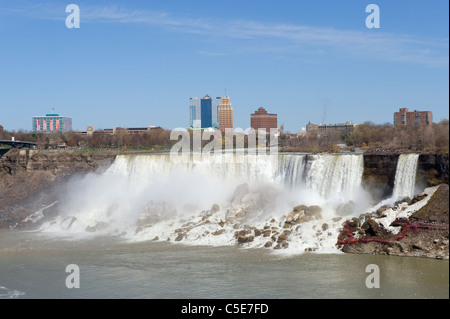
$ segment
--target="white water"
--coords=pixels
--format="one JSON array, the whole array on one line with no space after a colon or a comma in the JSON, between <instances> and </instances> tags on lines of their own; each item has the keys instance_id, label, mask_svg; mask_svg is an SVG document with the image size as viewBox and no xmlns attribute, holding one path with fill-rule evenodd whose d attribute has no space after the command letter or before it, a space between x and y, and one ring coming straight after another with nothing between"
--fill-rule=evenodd
<instances>
[{"instance_id":1,"label":"white water","mask_svg":"<svg viewBox=\"0 0 450 319\"><path fill-rule=\"evenodd\" d=\"M21 296L25 295L25 293L21 291L11 289L1 286L0 287L0 299L15 299Z\"/></svg>"},{"instance_id":2,"label":"white water","mask_svg":"<svg viewBox=\"0 0 450 319\"><path fill-rule=\"evenodd\" d=\"M363 162L363 156L351 155L344 156L326 155L311 155L312 160L308 162L309 166L307 178L307 186L317 192L320 196L329 200L334 199L346 202L354 199L355 193L359 190L364 169Z\"/></svg>"},{"instance_id":3,"label":"white water","mask_svg":"<svg viewBox=\"0 0 450 319\"><path fill-rule=\"evenodd\" d=\"M45 223L40 231L76 238L101 234L118 235L132 242L154 240L176 242L192 245L214 245L219 246L236 244L235 232L253 227L262 230L268 227L274 232L283 232L287 215L298 205L319 206L322 212L314 218L292 227L288 240L289 247L282 251L288 253L301 253L306 250L326 253L337 252L335 243L344 219L356 216L368 209L368 195L362 190L361 183L363 171L363 155L308 155L296 154L260 156L256 161L248 161L245 156L231 155L226 161L208 160L197 160L186 163L177 163L168 155L118 156L109 169L101 175L91 174L81 180L74 180L68 192L59 199L60 213L55 220ZM242 247L264 247L271 237L254 236L254 240ZM241 191L237 192L238 186L243 184ZM216 204L216 209L210 210Z\"/></svg>"},{"instance_id":4,"label":"white water","mask_svg":"<svg viewBox=\"0 0 450 319\"><path fill-rule=\"evenodd\" d=\"M394 187L393 194L393 198L396 200L401 199L405 197L413 198L415 192L415 188L417 167L419 155L417 154L403 154L399 156L397 167Z\"/></svg>"}]
</instances>

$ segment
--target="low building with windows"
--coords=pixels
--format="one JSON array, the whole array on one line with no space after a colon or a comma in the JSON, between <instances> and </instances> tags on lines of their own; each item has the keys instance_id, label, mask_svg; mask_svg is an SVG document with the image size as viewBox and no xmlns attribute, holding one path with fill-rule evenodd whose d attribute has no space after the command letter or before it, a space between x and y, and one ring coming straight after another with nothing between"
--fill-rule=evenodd
<instances>
[{"instance_id":1,"label":"low building with windows","mask_svg":"<svg viewBox=\"0 0 450 319\"><path fill-rule=\"evenodd\" d=\"M317 131L320 133L325 133L333 131L338 131L344 133L351 133L358 124L353 123L351 122L347 122L343 124L313 124L309 122L306 127L306 131L309 132Z\"/></svg>"},{"instance_id":2,"label":"low building with windows","mask_svg":"<svg viewBox=\"0 0 450 319\"><path fill-rule=\"evenodd\" d=\"M47 114L44 116L36 116L32 117L32 131L35 133L46 133L65 132L72 131L72 118L61 116L58 114L53 113L51 114Z\"/></svg>"},{"instance_id":3,"label":"low building with windows","mask_svg":"<svg viewBox=\"0 0 450 319\"><path fill-rule=\"evenodd\" d=\"M142 134L147 133L153 130L160 129L162 128L158 126L141 127L140 129L139 127L133 128L123 128L119 127L112 129L109 128L107 129L94 130L94 126L88 126L86 130L87 131L77 131L76 133L83 136L102 135L106 135L127 134Z\"/></svg>"}]
</instances>

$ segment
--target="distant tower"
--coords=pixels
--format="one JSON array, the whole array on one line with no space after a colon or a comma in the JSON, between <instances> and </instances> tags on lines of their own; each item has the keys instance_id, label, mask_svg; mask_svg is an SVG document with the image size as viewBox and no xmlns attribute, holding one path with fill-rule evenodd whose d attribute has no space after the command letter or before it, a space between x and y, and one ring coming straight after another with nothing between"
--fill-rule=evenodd
<instances>
[{"instance_id":1,"label":"distant tower","mask_svg":"<svg viewBox=\"0 0 450 319\"><path fill-rule=\"evenodd\" d=\"M219 124L219 130L223 132L225 132L225 128L229 128L233 129L233 109L230 103L229 96L224 96L218 110Z\"/></svg>"}]
</instances>

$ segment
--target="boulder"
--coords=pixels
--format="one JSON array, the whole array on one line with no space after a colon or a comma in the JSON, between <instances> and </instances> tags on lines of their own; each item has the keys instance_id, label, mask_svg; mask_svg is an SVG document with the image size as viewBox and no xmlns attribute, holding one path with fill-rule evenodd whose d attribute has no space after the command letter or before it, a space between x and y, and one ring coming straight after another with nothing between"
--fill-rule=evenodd
<instances>
[{"instance_id":1,"label":"boulder","mask_svg":"<svg viewBox=\"0 0 450 319\"><path fill-rule=\"evenodd\" d=\"M284 241L287 240L288 236L284 233L283 233L279 235L278 238L277 242L279 243Z\"/></svg>"},{"instance_id":2,"label":"boulder","mask_svg":"<svg viewBox=\"0 0 450 319\"><path fill-rule=\"evenodd\" d=\"M425 245L422 241L418 241L418 242L412 245L412 247L413 249L427 251L426 247L425 249Z\"/></svg>"},{"instance_id":3,"label":"boulder","mask_svg":"<svg viewBox=\"0 0 450 319\"><path fill-rule=\"evenodd\" d=\"M383 227L377 223L377 222L372 219L369 219L360 227L365 230L365 233L370 235L373 236L379 237L383 237L384 233L383 231Z\"/></svg>"},{"instance_id":4,"label":"boulder","mask_svg":"<svg viewBox=\"0 0 450 319\"><path fill-rule=\"evenodd\" d=\"M294 207L293 211L296 212L298 212L306 210L308 207L304 205L301 205Z\"/></svg>"},{"instance_id":5,"label":"boulder","mask_svg":"<svg viewBox=\"0 0 450 319\"><path fill-rule=\"evenodd\" d=\"M212 233L212 235L217 236L223 234L225 231L225 229L222 229L218 230Z\"/></svg>"},{"instance_id":6,"label":"boulder","mask_svg":"<svg viewBox=\"0 0 450 319\"><path fill-rule=\"evenodd\" d=\"M219 211L220 211L220 209L219 205L215 204L214 204L210 210L210 213L213 214Z\"/></svg>"},{"instance_id":7,"label":"boulder","mask_svg":"<svg viewBox=\"0 0 450 319\"><path fill-rule=\"evenodd\" d=\"M177 237L176 236L175 241L177 241L177 242L182 240L185 236L185 234L183 233L179 233Z\"/></svg>"},{"instance_id":8,"label":"boulder","mask_svg":"<svg viewBox=\"0 0 450 319\"><path fill-rule=\"evenodd\" d=\"M293 225L295 225L302 222L305 215L305 210L302 210L296 211L294 207L294 211L289 214L286 218L286 222L285 223L284 228L287 228Z\"/></svg>"},{"instance_id":9,"label":"boulder","mask_svg":"<svg viewBox=\"0 0 450 319\"><path fill-rule=\"evenodd\" d=\"M249 241L249 237L243 235L239 235L237 238L238 242L241 243L245 243Z\"/></svg>"},{"instance_id":10,"label":"boulder","mask_svg":"<svg viewBox=\"0 0 450 319\"><path fill-rule=\"evenodd\" d=\"M321 209L319 206L317 206L313 205L315 206L310 206L305 209L304 212L306 216L313 216L313 217L321 213L322 210Z\"/></svg>"}]
</instances>

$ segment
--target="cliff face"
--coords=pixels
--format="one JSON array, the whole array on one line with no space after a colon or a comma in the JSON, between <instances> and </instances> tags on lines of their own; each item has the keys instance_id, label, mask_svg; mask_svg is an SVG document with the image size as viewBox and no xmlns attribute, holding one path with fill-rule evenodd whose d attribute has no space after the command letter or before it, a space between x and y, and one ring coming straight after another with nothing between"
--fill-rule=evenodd
<instances>
[{"instance_id":1,"label":"cliff face","mask_svg":"<svg viewBox=\"0 0 450 319\"><path fill-rule=\"evenodd\" d=\"M435 186L444 183L449 185L449 155L423 154L419 156L417 178L417 182L425 185L428 187Z\"/></svg>"},{"instance_id":2,"label":"cliff face","mask_svg":"<svg viewBox=\"0 0 450 319\"><path fill-rule=\"evenodd\" d=\"M395 154L364 154L364 161L363 186L377 199L385 198L391 195L394 185L397 165L399 155ZM442 184L449 184L449 156L436 154L420 154L418 162L416 184L423 188L435 186Z\"/></svg>"},{"instance_id":3,"label":"cliff face","mask_svg":"<svg viewBox=\"0 0 450 319\"><path fill-rule=\"evenodd\" d=\"M369 191L373 195L375 199L380 199L388 197L392 193L394 185L398 158L400 156L393 154L364 154L364 161L363 187Z\"/></svg>"},{"instance_id":4,"label":"cliff face","mask_svg":"<svg viewBox=\"0 0 450 319\"><path fill-rule=\"evenodd\" d=\"M96 154L79 154L69 151L47 151L25 150L12 150L4 154L0 159L0 229L9 227L26 218L33 211L56 200L57 190L63 188L72 176L79 174L85 174L91 171L99 170L110 165L114 159L113 155L100 153Z\"/></svg>"}]
</instances>

